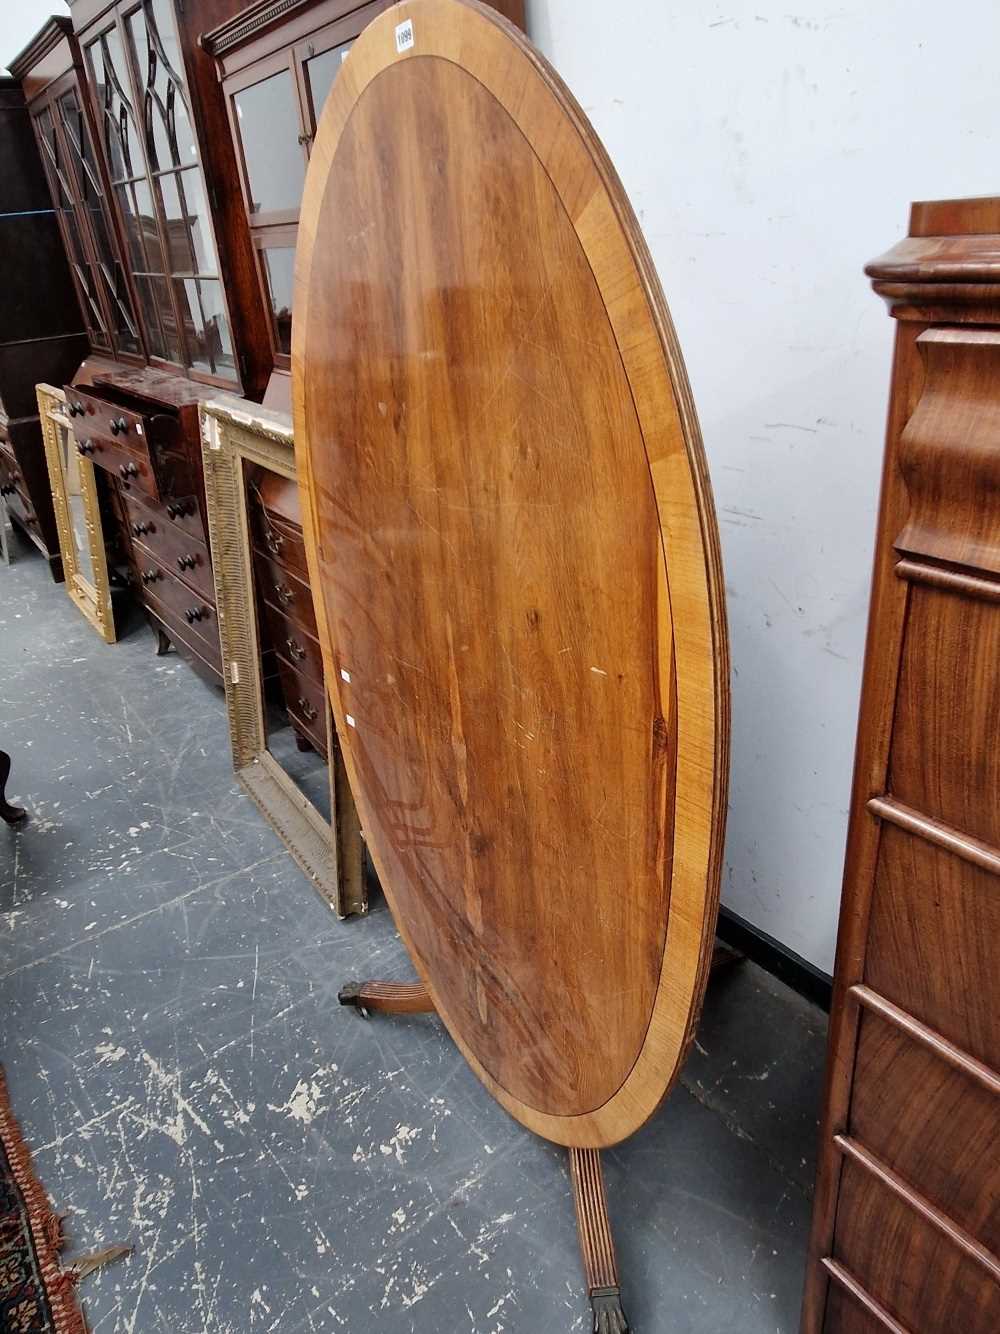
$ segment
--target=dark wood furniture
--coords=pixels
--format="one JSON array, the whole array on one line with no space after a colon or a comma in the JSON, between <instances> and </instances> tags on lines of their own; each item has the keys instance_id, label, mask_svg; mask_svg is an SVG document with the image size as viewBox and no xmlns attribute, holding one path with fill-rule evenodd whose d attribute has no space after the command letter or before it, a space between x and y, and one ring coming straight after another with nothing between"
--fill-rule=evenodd
<instances>
[{"instance_id":1,"label":"dark wood furniture","mask_svg":"<svg viewBox=\"0 0 1000 1334\"><path fill-rule=\"evenodd\" d=\"M257 274L274 367L264 400L269 407L288 412L291 403L289 386L293 268L302 189L321 111L352 45L365 26L390 5L393 0L259 0L201 37L202 47L216 59L237 163L241 203L256 260ZM524 29L524 0L493 0L493 7Z\"/></svg>"},{"instance_id":2,"label":"dark wood furniture","mask_svg":"<svg viewBox=\"0 0 1000 1334\"><path fill-rule=\"evenodd\" d=\"M182 6L166 0L123 0L115 5L76 0L72 22L53 20L13 64L25 89L88 334L58 378L69 382L77 442L109 480L103 495L117 523L119 555L164 649L169 639L215 680L221 669L212 580L203 515L198 402L223 386L259 396L270 364L266 340L259 339L258 297L242 215L235 233L228 233L236 200L218 183L236 180L231 139L219 130L224 111L211 60L196 43L197 30L234 12L235 0L195 0Z\"/></svg>"},{"instance_id":3,"label":"dark wood furniture","mask_svg":"<svg viewBox=\"0 0 1000 1334\"><path fill-rule=\"evenodd\" d=\"M431 1004L488 1090L523 1125L571 1149L590 1292L604 1328L623 1329L597 1151L636 1131L669 1091L692 1038L712 954L728 772L728 654L716 523L690 391L661 290L627 199L592 129L557 77L510 25L459 0L416 0L381 15L360 35L329 96L311 156L299 224L292 368L296 452L318 636L344 758L377 874Z\"/></svg>"},{"instance_id":4,"label":"dark wood furniture","mask_svg":"<svg viewBox=\"0 0 1000 1334\"><path fill-rule=\"evenodd\" d=\"M256 261L263 325L269 342L272 370L264 397L265 405L285 413L291 409L290 374L293 269L302 190L320 113L354 41L369 22L390 5L391 0L258 0L202 36L201 47L215 59L237 166L243 224ZM323 679L318 644L299 619L296 633L290 635L277 608L272 573L263 561L259 591L264 622L273 630L281 685L290 719L297 731L325 755L325 731L316 693ZM256 533L280 534L287 551L302 550L301 524L294 490L273 478L266 492L276 500L276 509L258 508L254 521ZM496 0L494 7L520 27L524 26L524 0ZM306 600L308 576L303 556L289 583L301 604Z\"/></svg>"},{"instance_id":5,"label":"dark wood furniture","mask_svg":"<svg viewBox=\"0 0 1000 1334\"><path fill-rule=\"evenodd\" d=\"M909 237L866 269L898 323L835 981L825 1113L802 1326L804 1334L995 1334L1000 1322L1000 735L1000 198L913 205Z\"/></svg>"},{"instance_id":6,"label":"dark wood furniture","mask_svg":"<svg viewBox=\"0 0 1000 1334\"><path fill-rule=\"evenodd\" d=\"M145 343L136 317L133 291L122 260L108 202L108 182L98 148L100 142L88 100L80 50L69 18L53 17L10 65L24 92L70 266L90 350L141 365Z\"/></svg>"},{"instance_id":7,"label":"dark wood furniture","mask_svg":"<svg viewBox=\"0 0 1000 1334\"><path fill-rule=\"evenodd\" d=\"M3 257L3 297L0 303L0 490L13 521L44 555L55 579L62 580L62 566L35 391L37 381L60 381L75 370L86 351L86 339L57 218L47 186L24 96L16 78L0 78L0 253Z\"/></svg>"},{"instance_id":8,"label":"dark wood furniture","mask_svg":"<svg viewBox=\"0 0 1000 1334\"><path fill-rule=\"evenodd\" d=\"M111 500L128 560L128 577L157 635L161 654L172 642L194 667L218 683L222 678L214 586L206 527L198 410L203 390L187 379L146 368L129 371L96 370L84 385L67 386L67 402L78 450L112 478Z\"/></svg>"},{"instance_id":9,"label":"dark wood furniture","mask_svg":"<svg viewBox=\"0 0 1000 1334\"><path fill-rule=\"evenodd\" d=\"M235 159L212 61L197 43L198 33L236 12L236 0L74 0L71 8L128 269L147 360L156 367L178 371L197 382L239 390L254 399L263 391L271 357L262 326L252 256L235 189Z\"/></svg>"},{"instance_id":10,"label":"dark wood furniture","mask_svg":"<svg viewBox=\"0 0 1000 1334\"><path fill-rule=\"evenodd\" d=\"M250 483L250 527L261 624L275 652L278 675L288 715L298 737L327 758L327 709L322 660L308 576L297 484L290 480L260 469Z\"/></svg>"}]
</instances>

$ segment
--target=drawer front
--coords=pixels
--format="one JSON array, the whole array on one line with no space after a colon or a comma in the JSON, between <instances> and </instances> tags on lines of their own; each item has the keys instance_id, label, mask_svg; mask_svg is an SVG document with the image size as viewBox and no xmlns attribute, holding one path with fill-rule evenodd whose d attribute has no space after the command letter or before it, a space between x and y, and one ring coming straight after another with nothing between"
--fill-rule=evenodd
<instances>
[{"instance_id":1,"label":"drawer front","mask_svg":"<svg viewBox=\"0 0 1000 1334\"><path fill-rule=\"evenodd\" d=\"M264 555L261 551L255 549L254 556L259 588L262 597L277 610L308 629L309 633L318 638L315 617L309 585L274 559Z\"/></svg>"},{"instance_id":2,"label":"drawer front","mask_svg":"<svg viewBox=\"0 0 1000 1334\"><path fill-rule=\"evenodd\" d=\"M218 626L214 603L189 587L162 562L145 553L137 570L143 600L153 602L169 611L184 627L187 634L202 638L213 644L215 653L219 655Z\"/></svg>"},{"instance_id":3,"label":"drawer front","mask_svg":"<svg viewBox=\"0 0 1000 1334\"><path fill-rule=\"evenodd\" d=\"M144 494L129 493L123 489L121 493L129 509L128 523L141 522L143 517L156 523L163 532L174 532L194 538L207 546L208 538L198 502L194 496L160 502ZM138 517L133 518L131 512L134 505Z\"/></svg>"},{"instance_id":4,"label":"drawer front","mask_svg":"<svg viewBox=\"0 0 1000 1334\"><path fill-rule=\"evenodd\" d=\"M867 1311L857 1298L831 1279L829 1286L822 1334L886 1334L886 1326L879 1318Z\"/></svg>"},{"instance_id":5,"label":"drawer front","mask_svg":"<svg viewBox=\"0 0 1000 1334\"><path fill-rule=\"evenodd\" d=\"M97 436L148 458L148 444L151 433L155 436L160 423L163 419L140 413L105 399L92 392L69 386L66 390L68 410L78 439Z\"/></svg>"},{"instance_id":6,"label":"drawer front","mask_svg":"<svg viewBox=\"0 0 1000 1334\"><path fill-rule=\"evenodd\" d=\"M990 1002L1000 971L1000 884L994 874L887 823L882 828L871 911L864 979L871 987L993 1069L1000 1072L1000 1007Z\"/></svg>"},{"instance_id":7,"label":"drawer front","mask_svg":"<svg viewBox=\"0 0 1000 1334\"><path fill-rule=\"evenodd\" d=\"M107 437L88 434L85 426L78 422L73 426L78 452L91 460L94 464L115 476L128 494L134 489L158 500L160 495L157 479L148 457L137 454Z\"/></svg>"},{"instance_id":8,"label":"drawer front","mask_svg":"<svg viewBox=\"0 0 1000 1334\"><path fill-rule=\"evenodd\" d=\"M259 550L286 567L308 583L309 577L302 530L283 517L269 512L260 503L251 503L251 521L254 541Z\"/></svg>"},{"instance_id":9,"label":"drawer front","mask_svg":"<svg viewBox=\"0 0 1000 1334\"><path fill-rule=\"evenodd\" d=\"M146 602L147 610L155 619L161 622L167 634L183 656L194 655L202 665L207 665L221 681L222 673L221 649L217 636L213 640L207 639L199 634L195 634L182 618L177 616L153 597L148 597Z\"/></svg>"},{"instance_id":10,"label":"drawer front","mask_svg":"<svg viewBox=\"0 0 1000 1334\"><path fill-rule=\"evenodd\" d=\"M177 526L164 517L147 509L127 494L124 498L129 530L135 549L135 560L142 567L148 557L162 563L215 604L215 593L209 549L205 543Z\"/></svg>"},{"instance_id":11,"label":"drawer front","mask_svg":"<svg viewBox=\"0 0 1000 1334\"><path fill-rule=\"evenodd\" d=\"M834 1258L898 1323L915 1334L995 1334L1000 1327L1000 1285L984 1267L874 1175L850 1158L843 1161L834 1244Z\"/></svg>"},{"instance_id":12,"label":"drawer front","mask_svg":"<svg viewBox=\"0 0 1000 1334\"><path fill-rule=\"evenodd\" d=\"M320 645L316 639L302 626L270 604L265 602L263 608L272 644L278 653L299 672L309 676L319 684L323 684L324 674Z\"/></svg>"},{"instance_id":13,"label":"drawer front","mask_svg":"<svg viewBox=\"0 0 1000 1334\"><path fill-rule=\"evenodd\" d=\"M279 653L276 658L287 711L295 726L308 736L317 750L322 754L326 754L326 700L324 687L294 667Z\"/></svg>"},{"instance_id":14,"label":"drawer front","mask_svg":"<svg viewBox=\"0 0 1000 1334\"><path fill-rule=\"evenodd\" d=\"M996 1255L1000 1256L1000 1097L873 1012L862 1011L849 1124L850 1135L908 1185Z\"/></svg>"}]
</instances>

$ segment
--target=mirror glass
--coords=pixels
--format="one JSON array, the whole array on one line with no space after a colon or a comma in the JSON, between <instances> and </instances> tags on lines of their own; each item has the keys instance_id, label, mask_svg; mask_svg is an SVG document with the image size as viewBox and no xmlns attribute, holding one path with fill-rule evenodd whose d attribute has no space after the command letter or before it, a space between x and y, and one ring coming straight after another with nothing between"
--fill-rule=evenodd
<instances>
[{"instance_id":1,"label":"mirror glass","mask_svg":"<svg viewBox=\"0 0 1000 1334\"><path fill-rule=\"evenodd\" d=\"M90 543L88 538L85 513L81 487L80 460L71 430L57 416L56 421L59 443L59 455L70 521L71 537L75 547L77 568L80 576L92 587L96 584Z\"/></svg>"},{"instance_id":2,"label":"mirror glass","mask_svg":"<svg viewBox=\"0 0 1000 1334\"><path fill-rule=\"evenodd\" d=\"M243 464L253 561L262 668L263 712L268 750L302 795L307 798L326 821L332 821L329 773L327 763L327 706L321 655L308 580L296 482L262 468Z\"/></svg>"}]
</instances>

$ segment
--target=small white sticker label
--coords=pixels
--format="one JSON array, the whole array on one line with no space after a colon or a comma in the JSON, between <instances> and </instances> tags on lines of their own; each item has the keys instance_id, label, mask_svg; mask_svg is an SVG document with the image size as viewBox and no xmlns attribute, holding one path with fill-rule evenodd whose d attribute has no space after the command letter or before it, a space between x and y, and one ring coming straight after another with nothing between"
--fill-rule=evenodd
<instances>
[{"instance_id":1,"label":"small white sticker label","mask_svg":"<svg viewBox=\"0 0 1000 1334\"><path fill-rule=\"evenodd\" d=\"M412 48L414 44L414 33L412 20L408 20L396 26L395 31L395 41L397 53L401 54L406 51Z\"/></svg>"},{"instance_id":2,"label":"small white sticker label","mask_svg":"<svg viewBox=\"0 0 1000 1334\"><path fill-rule=\"evenodd\" d=\"M345 682L350 683L351 679L351 675L349 671L342 668L340 673L342 678Z\"/></svg>"},{"instance_id":3,"label":"small white sticker label","mask_svg":"<svg viewBox=\"0 0 1000 1334\"><path fill-rule=\"evenodd\" d=\"M354 717L349 714L345 714L345 720L347 725L353 728L356 728L356 723Z\"/></svg>"},{"instance_id":4,"label":"small white sticker label","mask_svg":"<svg viewBox=\"0 0 1000 1334\"><path fill-rule=\"evenodd\" d=\"M141 423L136 423L135 428L137 435L142 436L143 434L143 429Z\"/></svg>"},{"instance_id":5,"label":"small white sticker label","mask_svg":"<svg viewBox=\"0 0 1000 1334\"><path fill-rule=\"evenodd\" d=\"M240 679L239 665L237 661L234 660L230 662L230 676L233 684L238 684Z\"/></svg>"}]
</instances>

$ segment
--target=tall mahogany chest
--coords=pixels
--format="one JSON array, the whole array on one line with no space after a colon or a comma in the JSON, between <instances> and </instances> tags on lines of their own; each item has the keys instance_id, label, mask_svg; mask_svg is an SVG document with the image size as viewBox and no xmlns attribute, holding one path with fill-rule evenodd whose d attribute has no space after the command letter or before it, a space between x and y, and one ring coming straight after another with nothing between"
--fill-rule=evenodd
<instances>
[{"instance_id":1,"label":"tall mahogany chest","mask_svg":"<svg viewBox=\"0 0 1000 1334\"><path fill-rule=\"evenodd\" d=\"M866 270L896 321L896 345L836 972L827 1095L803 1319L804 1334L946 1334L995 1334L1000 1327L1000 433L1000 198L913 205L910 236Z\"/></svg>"}]
</instances>

